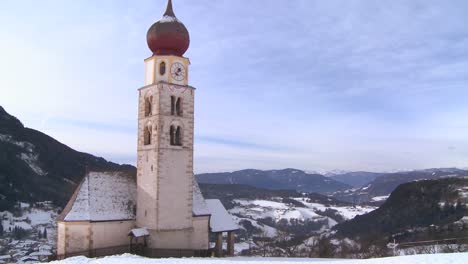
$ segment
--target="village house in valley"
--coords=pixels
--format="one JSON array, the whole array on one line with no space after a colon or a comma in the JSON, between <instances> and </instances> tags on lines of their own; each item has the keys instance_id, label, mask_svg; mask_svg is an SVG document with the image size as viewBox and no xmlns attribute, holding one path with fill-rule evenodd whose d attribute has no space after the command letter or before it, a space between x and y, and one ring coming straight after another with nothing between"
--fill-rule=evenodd
<instances>
[{"instance_id":1,"label":"village house in valley","mask_svg":"<svg viewBox=\"0 0 468 264\"><path fill-rule=\"evenodd\" d=\"M227 254L234 254L234 231L239 229L219 200L204 200L193 174L194 110L194 102L195 88L188 85L189 59L182 56L190 46L189 34L183 23L178 20L174 14L171 0L169 0L166 11L162 19L152 25L147 34L148 45L153 55L145 60L145 71L144 86L139 89L137 171L136 176L123 172L88 172L58 219L58 238L57 253L60 258L77 255L99 256L127 252L153 256L207 256L210 251L210 233L216 233L216 255L222 256L223 233L227 233Z\"/></svg>"}]
</instances>

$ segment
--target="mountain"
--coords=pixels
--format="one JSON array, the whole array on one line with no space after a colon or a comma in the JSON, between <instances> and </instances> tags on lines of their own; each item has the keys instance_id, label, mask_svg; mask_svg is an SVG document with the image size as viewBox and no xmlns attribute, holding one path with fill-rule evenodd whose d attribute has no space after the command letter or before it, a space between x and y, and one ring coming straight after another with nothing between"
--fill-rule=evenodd
<instances>
[{"instance_id":1,"label":"mountain","mask_svg":"<svg viewBox=\"0 0 468 264\"><path fill-rule=\"evenodd\" d=\"M361 187L371 182L376 178L385 174L385 173L366 172L361 171L357 172L348 172L339 174L335 174L329 177L335 180L349 185L355 187Z\"/></svg>"},{"instance_id":2,"label":"mountain","mask_svg":"<svg viewBox=\"0 0 468 264\"><path fill-rule=\"evenodd\" d=\"M450 234L456 236L462 234L468 235L468 230L462 227L461 231L449 225L468 214L468 208L466 205L468 201L468 178L445 178L447 179L427 180L417 181L403 184L397 187L391 194L381 207L367 214L357 216L353 219L340 224L334 227L337 231L338 235L353 239L358 237L367 239L386 240L392 235L394 239L397 236L402 239L411 235L413 240L433 239L435 237L426 237L434 234L437 230L444 232L448 230L455 232ZM419 239L414 239L415 232L419 232Z\"/></svg>"},{"instance_id":3,"label":"mountain","mask_svg":"<svg viewBox=\"0 0 468 264\"><path fill-rule=\"evenodd\" d=\"M11 208L16 201L29 202L35 202L49 200L60 206L65 204L84 175L86 170L112 170L135 171L135 167L128 165L121 165L109 162L102 158L76 151L41 132L26 127L15 117L8 114L0 105L0 211Z\"/></svg>"},{"instance_id":4,"label":"mountain","mask_svg":"<svg viewBox=\"0 0 468 264\"><path fill-rule=\"evenodd\" d=\"M352 187L344 183L339 182L319 174L309 174L303 171L294 169L272 170L268 170L264 171L260 170L249 169L240 171L217 173L208 173L195 175L199 183L222 184L239 184L248 185L260 188L271 189L286 189L295 190L301 192L315 192L324 194L341 190L345 190Z\"/></svg>"},{"instance_id":5,"label":"mountain","mask_svg":"<svg viewBox=\"0 0 468 264\"><path fill-rule=\"evenodd\" d=\"M361 187L333 193L332 196L337 199L350 202L359 203L368 202L373 200L375 201L384 200L395 188L401 184L414 181L455 177L468 176L468 171L466 170L454 168L437 168L435 169L431 169L411 171L392 173L386 173L379 176L365 186Z\"/></svg>"}]
</instances>

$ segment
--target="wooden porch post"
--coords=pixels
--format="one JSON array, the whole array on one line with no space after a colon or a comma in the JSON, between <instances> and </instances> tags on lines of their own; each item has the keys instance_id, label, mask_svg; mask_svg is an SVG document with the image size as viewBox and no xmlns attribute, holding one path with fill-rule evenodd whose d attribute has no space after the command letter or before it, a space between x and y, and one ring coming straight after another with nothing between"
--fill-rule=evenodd
<instances>
[{"instance_id":1,"label":"wooden porch post","mask_svg":"<svg viewBox=\"0 0 468 264\"><path fill-rule=\"evenodd\" d=\"M228 256L234 256L234 250L235 236L234 231L230 231L228 232L227 243L227 252Z\"/></svg>"},{"instance_id":2,"label":"wooden porch post","mask_svg":"<svg viewBox=\"0 0 468 264\"><path fill-rule=\"evenodd\" d=\"M222 232L218 232L217 234L216 232L216 237L215 252L215 256L218 257L222 257L223 247L223 241Z\"/></svg>"}]
</instances>

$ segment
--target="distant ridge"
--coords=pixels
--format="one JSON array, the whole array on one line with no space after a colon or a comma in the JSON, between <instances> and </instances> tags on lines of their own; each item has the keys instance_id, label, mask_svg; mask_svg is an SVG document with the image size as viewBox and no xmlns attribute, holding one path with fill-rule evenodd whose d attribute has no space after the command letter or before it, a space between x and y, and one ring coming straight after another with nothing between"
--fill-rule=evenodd
<instances>
[{"instance_id":1,"label":"distant ridge","mask_svg":"<svg viewBox=\"0 0 468 264\"><path fill-rule=\"evenodd\" d=\"M294 190L302 192L313 192L325 194L341 190L345 190L352 187L349 185L332 179L319 174L310 174L300 170L294 169L272 170L264 170L247 169L233 172L213 173L208 173L195 175L197 179L200 183L219 184L240 184L253 186L258 188L273 189L285 189Z\"/></svg>"}]
</instances>

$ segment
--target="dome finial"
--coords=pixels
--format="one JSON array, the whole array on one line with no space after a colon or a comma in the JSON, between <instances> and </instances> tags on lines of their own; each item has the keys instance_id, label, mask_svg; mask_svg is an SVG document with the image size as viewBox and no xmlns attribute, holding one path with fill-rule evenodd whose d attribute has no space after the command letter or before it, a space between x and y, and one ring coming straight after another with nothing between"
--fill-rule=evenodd
<instances>
[{"instance_id":1,"label":"dome finial","mask_svg":"<svg viewBox=\"0 0 468 264\"><path fill-rule=\"evenodd\" d=\"M189 33L184 24L175 17L172 6L172 1L168 0L167 8L162 18L150 27L147 33L147 40L148 46L153 53L153 55L168 55L183 56L189 47L190 41Z\"/></svg>"},{"instance_id":2,"label":"dome finial","mask_svg":"<svg viewBox=\"0 0 468 264\"><path fill-rule=\"evenodd\" d=\"M175 17L175 15L173 11L172 2L172 0L168 0L168 2L166 10L164 14L164 16L168 16Z\"/></svg>"}]
</instances>

